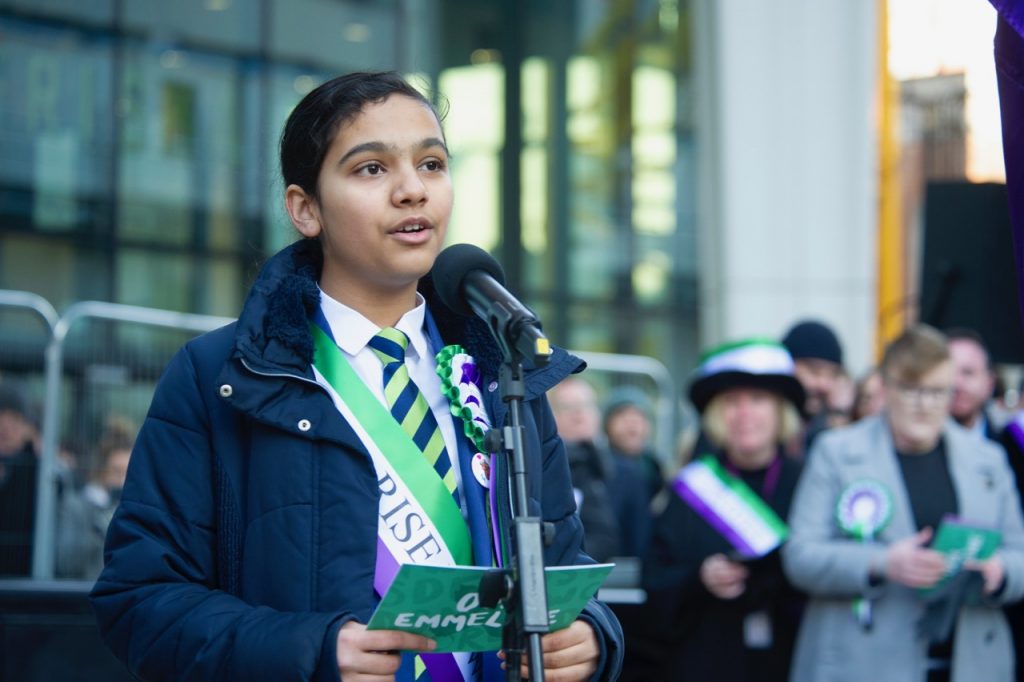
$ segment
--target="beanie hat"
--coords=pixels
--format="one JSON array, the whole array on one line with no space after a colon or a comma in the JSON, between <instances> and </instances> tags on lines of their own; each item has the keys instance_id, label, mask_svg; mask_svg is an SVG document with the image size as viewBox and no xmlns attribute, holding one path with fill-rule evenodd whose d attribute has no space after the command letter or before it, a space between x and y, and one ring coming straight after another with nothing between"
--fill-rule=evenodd
<instances>
[{"instance_id":1,"label":"beanie hat","mask_svg":"<svg viewBox=\"0 0 1024 682\"><path fill-rule=\"evenodd\" d=\"M689 388L689 398L701 414L712 399L721 392L735 388L753 388L771 391L790 401L801 413L804 407L805 397L804 389L793 373L793 359L783 345L771 339L753 338L725 344L711 349L703 354L700 365L695 372Z\"/></svg>"},{"instance_id":2,"label":"beanie hat","mask_svg":"<svg viewBox=\"0 0 1024 682\"><path fill-rule=\"evenodd\" d=\"M782 342L794 360L803 359L821 359L842 365L842 351L838 338L830 327L818 321L810 320L805 320L794 325L783 338Z\"/></svg>"},{"instance_id":3,"label":"beanie hat","mask_svg":"<svg viewBox=\"0 0 1024 682\"><path fill-rule=\"evenodd\" d=\"M649 420L653 417L653 411L650 399L642 390L631 386L614 389L610 395L603 414L603 423L605 427L615 414L626 408L633 407L646 415Z\"/></svg>"}]
</instances>

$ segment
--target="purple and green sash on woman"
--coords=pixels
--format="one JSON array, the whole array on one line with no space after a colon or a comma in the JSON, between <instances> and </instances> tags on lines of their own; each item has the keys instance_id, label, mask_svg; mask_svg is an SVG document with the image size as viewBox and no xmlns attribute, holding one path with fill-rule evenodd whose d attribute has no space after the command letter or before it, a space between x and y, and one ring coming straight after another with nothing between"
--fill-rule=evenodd
<instances>
[{"instance_id":1,"label":"purple and green sash on woman","mask_svg":"<svg viewBox=\"0 0 1024 682\"><path fill-rule=\"evenodd\" d=\"M376 470L381 497L378 530L378 547L374 587L379 596L385 594L402 564L409 563L445 566L472 565L473 561L468 527L456 502L422 452L389 411L370 391L329 336L315 324L311 326L316 351L314 369L332 389L331 396L338 410L353 429L371 456ZM433 682L462 682L466 677L458 664L469 661L457 661L453 654L419 654Z\"/></svg>"},{"instance_id":2,"label":"purple and green sash on woman","mask_svg":"<svg viewBox=\"0 0 1024 682\"><path fill-rule=\"evenodd\" d=\"M744 557L753 558L764 556L779 546L787 538L788 528L784 522L767 503L740 478L729 473L714 455L704 455L682 468L673 482L674 491Z\"/></svg>"}]
</instances>

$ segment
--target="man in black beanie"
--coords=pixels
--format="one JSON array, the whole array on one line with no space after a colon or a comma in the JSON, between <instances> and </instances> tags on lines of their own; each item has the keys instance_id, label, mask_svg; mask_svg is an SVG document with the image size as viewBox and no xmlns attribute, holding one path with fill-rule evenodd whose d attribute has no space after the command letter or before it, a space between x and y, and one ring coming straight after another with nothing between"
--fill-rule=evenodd
<instances>
[{"instance_id":1,"label":"man in black beanie","mask_svg":"<svg viewBox=\"0 0 1024 682\"><path fill-rule=\"evenodd\" d=\"M804 410L806 425L805 452L809 449L814 437L827 428L827 416L831 394L836 388L842 373L842 348L837 336L829 326L817 320L803 320L791 327L782 340L782 344L787 348L794 360L794 373L805 389L806 399Z\"/></svg>"}]
</instances>

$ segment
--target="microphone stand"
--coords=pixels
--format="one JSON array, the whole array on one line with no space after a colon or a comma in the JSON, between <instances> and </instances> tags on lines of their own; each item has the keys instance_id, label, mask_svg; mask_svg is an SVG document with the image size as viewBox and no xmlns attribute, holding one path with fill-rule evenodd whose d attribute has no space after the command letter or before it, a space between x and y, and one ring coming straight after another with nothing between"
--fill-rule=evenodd
<instances>
[{"instance_id":1,"label":"microphone stand","mask_svg":"<svg viewBox=\"0 0 1024 682\"><path fill-rule=\"evenodd\" d=\"M503 630L503 647L506 652L506 681L519 682L522 678L520 668L523 651L528 650L531 682L544 682L544 672L541 636L550 630L544 569L543 543L544 527L541 518L529 515L526 461L524 449L524 428L522 424L522 401L525 395L522 355L516 348L517 344L506 338L494 324L492 329L502 348L504 359L500 371L501 400L508 404L509 420L501 430L494 429L488 433L492 452L503 451L508 459L514 541L511 563L502 570L493 572L481 581L481 602L490 601L496 604L499 600L505 605L506 621ZM531 332L535 337L533 359L538 366L545 364L551 355L546 339L537 332ZM496 585L494 578L501 580Z\"/></svg>"}]
</instances>

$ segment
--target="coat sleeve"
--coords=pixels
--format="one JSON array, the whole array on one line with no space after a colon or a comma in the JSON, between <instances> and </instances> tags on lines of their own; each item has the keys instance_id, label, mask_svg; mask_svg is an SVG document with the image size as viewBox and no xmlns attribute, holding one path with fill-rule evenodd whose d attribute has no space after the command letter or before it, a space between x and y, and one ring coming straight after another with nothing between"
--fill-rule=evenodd
<instances>
[{"instance_id":1,"label":"coat sleeve","mask_svg":"<svg viewBox=\"0 0 1024 682\"><path fill-rule=\"evenodd\" d=\"M587 554L598 561L607 561L620 554L620 527L609 488L612 483L611 475L606 473L601 461L602 456L610 457L610 453L604 453L593 443L577 443L566 447L566 454L569 462L571 483L574 490L574 499L580 500L577 509L584 532L584 548Z\"/></svg>"},{"instance_id":2,"label":"coat sleeve","mask_svg":"<svg viewBox=\"0 0 1024 682\"><path fill-rule=\"evenodd\" d=\"M835 520L835 506L842 491L842 478L837 464L841 456L843 432L823 434L813 447L797 487L789 519L790 536L782 549L783 567L792 584L814 596L833 597L877 596L885 585L872 586L869 582L870 567L884 565L885 546L877 542L863 542L841 535Z\"/></svg>"},{"instance_id":3,"label":"coat sleeve","mask_svg":"<svg viewBox=\"0 0 1024 682\"><path fill-rule=\"evenodd\" d=\"M58 578L79 579L92 579L96 574L88 575L90 564L89 558L97 555L96 546L99 536L99 531L92 527L93 516L84 501L80 491L67 491L61 499L58 514L56 556L56 574Z\"/></svg>"},{"instance_id":4,"label":"coat sleeve","mask_svg":"<svg viewBox=\"0 0 1024 682\"><path fill-rule=\"evenodd\" d=\"M217 588L217 554L218 538L213 476L215 452L211 452L211 426L206 398L199 389L195 365L187 347L175 356L160 382L132 454L122 500L110 526L105 544L105 567L90 596L104 641L136 677L146 680L279 680L338 679L334 642L339 627L351 616L341 613L287 613L250 605Z\"/></svg>"},{"instance_id":5,"label":"coat sleeve","mask_svg":"<svg viewBox=\"0 0 1024 682\"><path fill-rule=\"evenodd\" d=\"M533 401L533 414L543 453L542 494L542 517L545 522L552 522L555 527L555 539L545 551L546 565L569 565L590 564L594 561L582 551L583 529L576 510L565 447L557 432L553 416L545 397ZM602 649L598 669L591 680L604 682L617 679L621 670L624 653L624 637L618 620L608 606L596 599L591 599L579 617L594 628Z\"/></svg>"},{"instance_id":6,"label":"coat sleeve","mask_svg":"<svg viewBox=\"0 0 1024 682\"><path fill-rule=\"evenodd\" d=\"M681 619L688 620L702 610L710 596L700 578L700 569L703 562L710 554L706 545L694 535L695 524L687 506L671 490L667 489L667 503L655 521L651 541L643 562L643 585L648 597L644 609L653 622L645 623L655 630L667 631L678 629Z\"/></svg>"},{"instance_id":7,"label":"coat sleeve","mask_svg":"<svg viewBox=\"0 0 1024 682\"><path fill-rule=\"evenodd\" d=\"M1024 525L1015 476L1007 461L1005 452L998 446L986 444L990 460L995 471L993 482L997 489L998 509L998 526L1002 535L1002 544L995 554L1003 563L1005 574L1004 586L990 601L999 604L1007 604L1020 600L1024 595Z\"/></svg>"}]
</instances>

